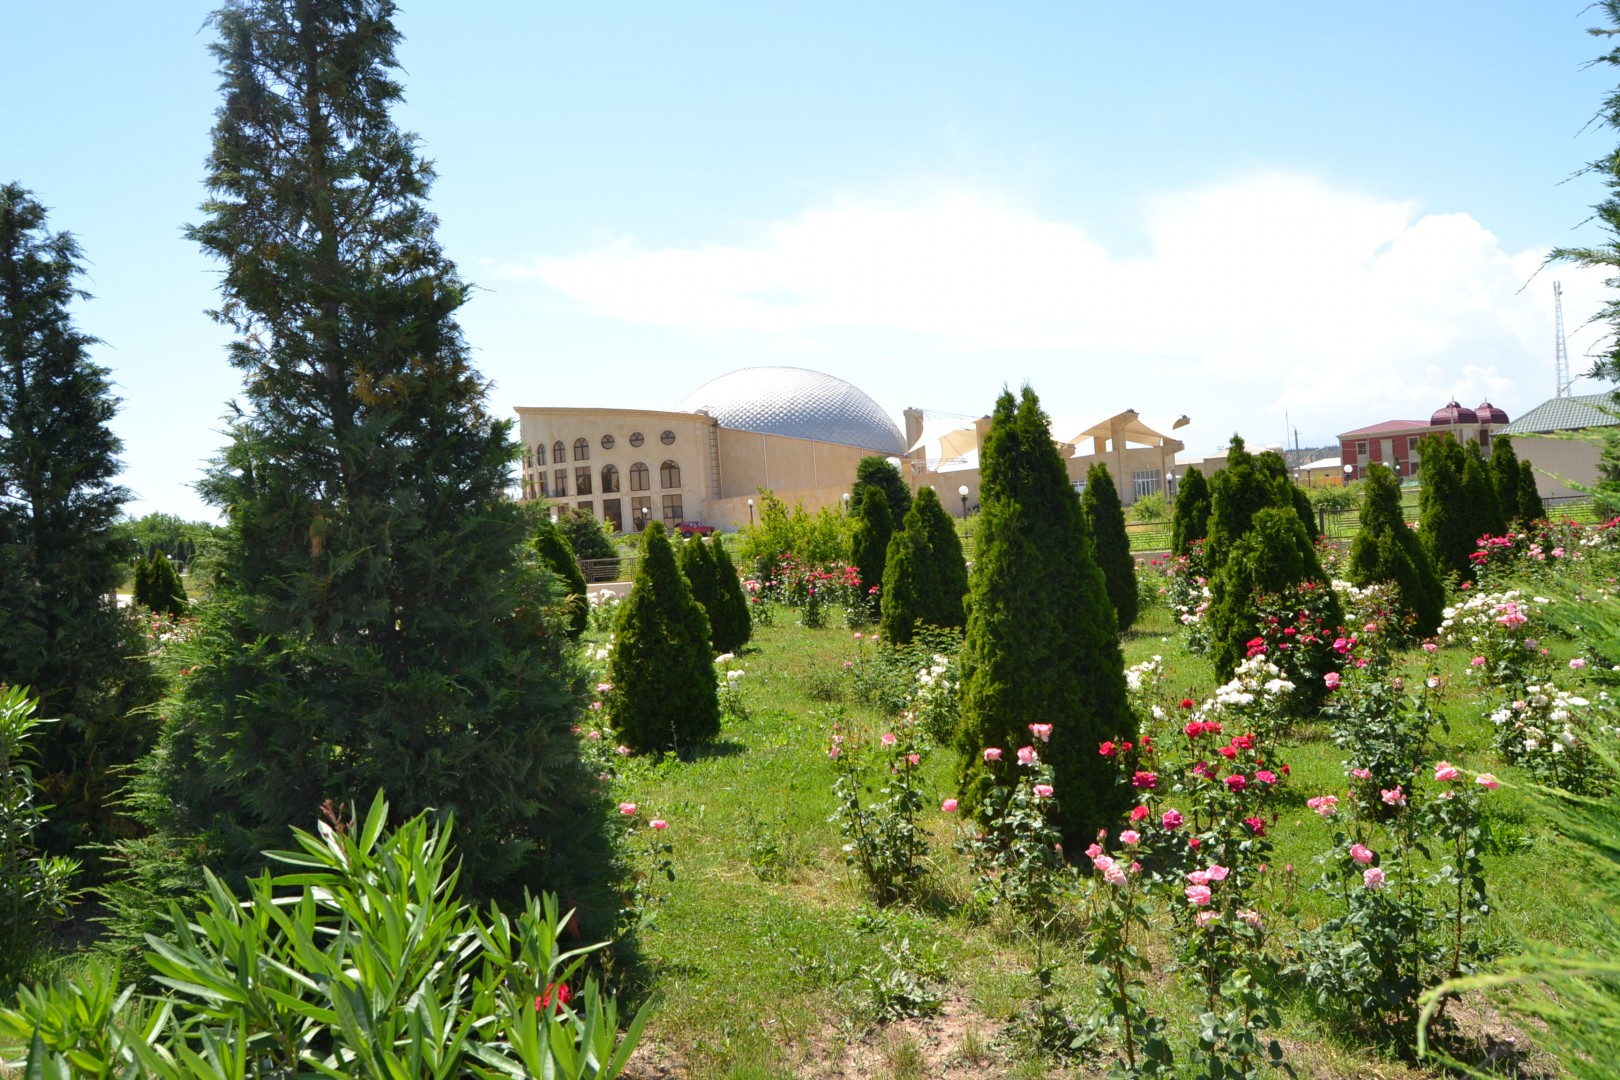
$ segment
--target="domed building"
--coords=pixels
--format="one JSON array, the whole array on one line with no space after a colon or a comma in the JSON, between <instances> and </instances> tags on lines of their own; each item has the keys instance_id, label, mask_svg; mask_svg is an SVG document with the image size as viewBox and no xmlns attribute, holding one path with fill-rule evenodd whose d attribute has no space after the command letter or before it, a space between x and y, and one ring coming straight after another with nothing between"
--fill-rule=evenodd
<instances>
[{"instance_id":1,"label":"domed building","mask_svg":"<svg viewBox=\"0 0 1620 1080\"><path fill-rule=\"evenodd\" d=\"M580 408L518 407L519 436L523 445L522 492L525 500L544 499L573 505L611 523L617 531L641 530L651 519L663 520L668 528L687 520L730 530L753 520L758 489L769 489L789 504L802 503L808 511L840 504L861 459L868 456L899 457L907 448L897 424L869 396L848 382L823 373L795 367L753 367L731 372L697 387L669 411Z\"/></svg>"},{"instance_id":2,"label":"domed building","mask_svg":"<svg viewBox=\"0 0 1620 1080\"><path fill-rule=\"evenodd\" d=\"M1426 435L1443 432L1460 442L1477 444L1483 453L1490 454L1492 434L1510 424L1506 412L1486 401L1472 410L1453 399L1434 412L1427 422L1416 420L1392 420L1342 433L1339 437L1345 479L1351 481L1363 478L1367 464L1377 463L1387 465L1402 479L1416 477L1419 471L1418 443Z\"/></svg>"}]
</instances>

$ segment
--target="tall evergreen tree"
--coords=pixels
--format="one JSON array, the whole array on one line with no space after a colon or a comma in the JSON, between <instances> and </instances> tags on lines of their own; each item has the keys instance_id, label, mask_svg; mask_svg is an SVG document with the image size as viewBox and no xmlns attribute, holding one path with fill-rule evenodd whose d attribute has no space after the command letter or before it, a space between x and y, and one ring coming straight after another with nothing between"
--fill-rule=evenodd
<instances>
[{"instance_id":1,"label":"tall evergreen tree","mask_svg":"<svg viewBox=\"0 0 1620 1080\"><path fill-rule=\"evenodd\" d=\"M1426 636L1439 629L1445 597L1443 586L1426 551L1404 520L1399 479L1381 463L1368 466L1359 513L1359 530L1352 543L1349 558L1349 580L1358 587L1383 582L1394 583L1404 612L1413 619L1417 633Z\"/></svg>"},{"instance_id":2,"label":"tall evergreen tree","mask_svg":"<svg viewBox=\"0 0 1620 1080\"><path fill-rule=\"evenodd\" d=\"M718 628L712 630L712 643L719 652L737 652L751 640L752 618L747 597L743 590L739 574L721 537L717 534L711 541L719 601Z\"/></svg>"},{"instance_id":3,"label":"tall evergreen tree","mask_svg":"<svg viewBox=\"0 0 1620 1080\"><path fill-rule=\"evenodd\" d=\"M543 513L539 517L532 543L537 553L545 564L556 576L562 587L563 598L568 610L569 636L577 641L588 627L589 614L588 583L571 546L556 523Z\"/></svg>"},{"instance_id":4,"label":"tall evergreen tree","mask_svg":"<svg viewBox=\"0 0 1620 1080\"><path fill-rule=\"evenodd\" d=\"M901 527L913 502L913 496L899 469L886 458L878 456L867 456L857 464L856 477L850 490L852 506L859 508L865 492L870 486L881 489L889 505L890 519L896 529Z\"/></svg>"},{"instance_id":5,"label":"tall evergreen tree","mask_svg":"<svg viewBox=\"0 0 1620 1080\"><path fill-rule=\"evenodd\" d=\"M850 562L858 570L862 590L883 584L887 549L897 524L891 516L890 504L881 487L874 485L866 487L857 508L857 517L852 531Z\"/></svg>"},{"instance_id":6,"label":"tall evergreen tree","mask_svg":"<svg viewBox=\"0 0 1620 1080\"><path fill-rule=\"evenodd\" d=\"M401 98L391 0L231 0L212 17L224 100L213 131L204 219L188 235L224 264L218 319L236 334L229 358L246 377L229 444L200 488L228 519L190 661L195 668L163 705L169 723L149 767L165 830L195 837L211 866L230 874L253 870L325 801L367 803L383 788L398 814L455 813L463 839L463 886L475 895L517 891L542 879L571 890L574 855L588 842L599 803L569 727L582 714L584 681L559 618L556 583L529 549L531 514L504 496L515 448L508 423L492 418L455 317L470 291L439 247L425 199L434 173L389 114Z\"/></svg>"},{"instance_id":7,"label":"tall evergreen tree","mask_svg":"<svg viewBox=\"0 0 1620 1080\"><path fill-rule=\"evenodd\" d=\"M960 788L967 807L982 810L995 785L1019 781L1013 750L1031 743L1030 722L1054 724L1049 743L1032 743L1055 772L1056 822L1072 851L1089 842L1124 804L1110 761L1097 753L1103 740L1135 737L1135 719L1127 701L1116 619L1102 572L1095 563L1085 518L1034 392L1026 386L1018 400L1005 391L998 400L981 453L981 512L962 657L965 671L959 748L962 754ZM1001 762L987 762L982 752L989 746L1005 751Z\"/></svg>"},{"instance_id":8,"label":"tall evergreen tree","mask_svg":"<svg viewBox=\"0 0 1620 1080\"><path fill-rule=\"evenodd\" d=\"M1253 515L1249 529L1233 544L1227 560L1211 579L1212 600L1208 612L1211 644L1209 657L1219 679L1228 679L1246 656L1246 644L1259 633L1256 600L1263 595L1278 595L1307 581L1319 586L1330 599L1333 594L1312 545L1291 505L1264 507ZM1343 619L1334 602L1328 616L1331 624Z\"/></svg>"},{"instance_id":9,"label":"tall evergreen tree","mask_svg":"<svg viewBox=\"0 0 1620 1080\"><path fill-rule=\"evenodd\" d=\"M1432 434L1419 441L1419 450L1422 485L1419 497L1419 537L1437 572L1442 576L1451 574L1462 580L1470 579L1473 571L1468 557L1476 548L1479 535L1474 529L1474 514L1467 504L1464 483L1465 454L1459 444L1447 434Z\"/></svg>"},{"instance_id":10,"label":"tall evergreen tree","mask_svg":"<svg viewBox=\"0 0 1620 1080\"><path fill-rule=\"evenodd\" d=\"M136 561L132 599L134 603L156 613L177 617L185 613L188 606L183 584L169 557L155 548L148 556Z\"/></svg>"},{"instance_id":11,"label":"tall evergreen tree","mask_svg":"<svg viewBox=\"0 0 1620 1080\"><path fill-rule=\"evenodd\" d=\"M1306 493L1291 478L1284 455L1275 450L1266 450L1256 457L1256 462L1271 479L1276 490L1281 493L1298 517L1312 543L1316 543L1320 536L1319 526L1315 512Z\"/></svg>"},{"instance_id":12,"label":"tall evergreen tree","mask_svg":"<svg viewBox=\"0 0 1620 1080\"><path fill-rule=\"evenodd\" d=\"M1104 575L1110 600L1117 615L1118 628L1122 633L1134 623L1138 609L1138 597L1135 560L1131 553L1122 504L1107 466L1099 461L1088 468L1086 486L1081 501L1094 546L1094 556Z\"/></svg>"},{"instance_id":13,"label":"tall evergreen tree","mask_svg":"<svg viewBox=\"0 0 1620 1080\"><path fill-rule=\"evenodd\" d=\"M1503 535L1507 530L1508 517L1512 510L1505 513L1493 482L1489 464L1477 442L1469 441L1464 448L1463 492L1475 539L1488 535Z\"/></svg>"},{"instance_id":14,"label":"tall evergreen tree","mask_svg":"<svg viewBox=\"0 0 1620 1080\"><path fill-rule=\"evenodd\" d=\"M147 722L130 714L151 691L146 663L132 621L113 602L132 547L116 520L127 493L115 483L120 445L109 426L117 405L105 370L90 359L95 340L75 328L69 308L87 295L79 287L81 249L69 234L49 232L45 209L20 185L0 185L0 682L26 687L40 699L39 714L61 721L43 726L37 746L45 799L57 805L40 839L61 854L87 839L107 840L116 769L137 757L147 745Z\"/></svg>"},{"instance_id":15,"label":"tall evergreen tree","mask_svg":"<svg viewBox=\"0 0 1620 1080\"><path fill-rule=\"evenodd\" d=\"M612 721L623 743L635 751L673 751L685 756L720 733L720 716L708 621L679 567L663 522L654 520L643 533L643 556L629 595L620 608L615 624L615 648L611 659L609 704Z\"/></svg>"},{"instance_id":16,"label":"tall evergreen tree","mask_svg":"<svg viewBox=\"0 0 1620 1080\"><path fill-rule=\"evenodd\" d=\"M1198 469L1188 468L1182 477L1175 498L1172 531L1172 554L1187 555L1193 542L1206 538L1212 506L1208 481Z\"/></svg>"},{"instance_id":17,"label":"tall evergreen tree","mask_svg":"<svg viewBox=\"0 0 1620 1080\"><path fill-rule=\"evenodd\" d=\"M1292 506L1292 501L1280 488L1272 474L1252 455L1247 452L1242 437L1234 435L1229 446L1226 465L1210 479L1211 506L1205 550L1206 562L1211 575L1223 565L1237 540L1248 531L1254 514L1270 506Z\"/></svg>"},{"instance_id":18,"label":"tall evergreen tree","mask_svg":"<svg viewBox=\"0 0 1620 1080\"><path fill-rule=\"evenodd\" d=\"M711 550L699 536L673 541L677 551L677 561L693 597L703 609L710 628L710 643L714 652L726 652L715 640L717 620L723 622L716 570Z\"/></svg>"},{"instance_id":19,"label":"tall evergreen tree","mask_svg":"<svg viewBox=\"0 0 1620 1080\"><path fill-rule=\"evenodd\" d=\"M1530 461L1521 459L1519 463L1520 478L1516 488L1516 503L1515 518L1526 525L1546 518L1546 510L1538 489L1535 471Z\"/></svg>"},{"instance_id":20,"label":"tall evergreen tree","mask_svg":"<svg viewBox=\"0 0 1620 1080\"><path fill-rule=\"evenodd\" d=\"M884 642L906 645L913 640L917 626L962 627L964 620L963 600L966 589L966 566L954 525L932 487L920 489L902 528L894 533L886 554L885 574L881 596L881 631Z\"/></svg>"},{"instance_id":21,"label":"tall evergreen tree","mask_svg":"<svg viewBox=\"0 0 1620 1080\"><path fill-rule=\"evenodd\" d=\"M1511 436L1499 434L1493 438L1491 452L1488 462L1490 479L1503 517L1508 523L1519 518L1520 503L1518 490L1521 473L1517 456L1513 446Z\"/></svg>"}]
</instances>

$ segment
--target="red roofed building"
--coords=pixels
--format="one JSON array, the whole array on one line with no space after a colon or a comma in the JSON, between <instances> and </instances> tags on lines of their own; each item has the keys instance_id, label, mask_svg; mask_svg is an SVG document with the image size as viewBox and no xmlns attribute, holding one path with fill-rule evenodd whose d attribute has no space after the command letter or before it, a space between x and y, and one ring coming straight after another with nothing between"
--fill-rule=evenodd
<instances>
[{"instance_id":1,"label":"red roofed building","mask_svg":"<svg viewBox=\"0 0 1620 1080\"><path fill-rule=\"evenodd\" d=\"M1485 454L1489 455L1491 434L1510 423L1507 413L1485 401L1476 409L1470 409L1453 400L1434 413L1428 421L1392 420L1339 434L1341 457L1348 480L1358 480L1364 476L1366 464L1379 463L1391 468L1396 476L1403 479L1417 476L1419 465L1417 446L1420 439L1429 434L1444 432L1460 441L1477 443Z\"/></svg>"}]
</instances>

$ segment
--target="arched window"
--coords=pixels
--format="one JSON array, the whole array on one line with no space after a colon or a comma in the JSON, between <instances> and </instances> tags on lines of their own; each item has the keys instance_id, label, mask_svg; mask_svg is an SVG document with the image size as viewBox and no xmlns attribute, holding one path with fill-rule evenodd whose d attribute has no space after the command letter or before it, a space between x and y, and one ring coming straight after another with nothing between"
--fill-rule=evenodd
<instances>
[{"instance_id":1,"label":"arched window","mask_svg":"<svg viewBox=\"0 0 1620 1080\"><path fill-rule=\"evenodd\" d=\"M553 444L553 456L555 463L561 464L567 461L565 444L560 439Z\"/></svg>"},{"instance_id":2,"label":"arched window","mask_svg":"<svg viewBox=\"0 0 1620 1080\"><path fill-rule=\"evenodd\" d=\"M620 492L618 468L612 464L603 465L601 473L601 489L604 494Z\"/></svg>"},{"instance_id":3,"label":"arched window","mask_svg":"<svg viewBox=\"0 0 1620 1080\"><path fill-rule=\"evenodd\" d=\"M650 470L644 462L635 462L629 470L630 491L644 491L650 489Z\"/></svg>"},{"instance_id":4,"label":"arched window","mask_svg":"<svg viewBox=\"0 0 1620 1080\"><path fill-rule=\"evenodd\" d=\"M547 463L545 447L543 443L539 443L534 447L535 457L535 464L540 467L544 467Z\"/></svg>"},{"instance_id":5,"label":"arched window","mask_svg":"<svg viewBox=\"0 0 1620 1080\"><path fill-rule=\"evenodd\" d=\"M575 440L574 445L574 460L581 461L589 459L589 442L585 438L581 437Z\"/></svg>"},{"instance_id":6,"label":"arched window","mask_svg":"<svg viewBox=\"0 0 1620 1080\"><path fill-rule=\"evenodd\" d=\"M681 486L680 466L673 460L665 460L661 466L660 475L662 488L677 488Z\"/></svg>"}]
</instances>

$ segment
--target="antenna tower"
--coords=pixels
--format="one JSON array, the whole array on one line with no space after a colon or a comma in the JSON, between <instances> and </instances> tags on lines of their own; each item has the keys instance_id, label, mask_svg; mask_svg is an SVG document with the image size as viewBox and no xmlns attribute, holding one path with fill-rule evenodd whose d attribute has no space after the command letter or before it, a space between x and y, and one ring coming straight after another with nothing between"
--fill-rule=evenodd
<instances>
[{"instance_id":1,"label":"antenna tower","mask_svg":"<svg viewBox=\"0 0 1620 1080\"><path fill-rule=\"evenodd\" d=\"M1562 307L1562 291L1560 282L1554 281L1553 288L1555 303L1555 397L1566 397L1573 381L1570 376Z\"/></svg>"}]
</instances>

